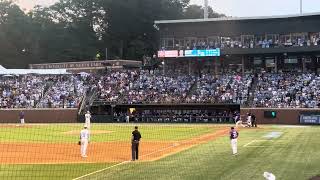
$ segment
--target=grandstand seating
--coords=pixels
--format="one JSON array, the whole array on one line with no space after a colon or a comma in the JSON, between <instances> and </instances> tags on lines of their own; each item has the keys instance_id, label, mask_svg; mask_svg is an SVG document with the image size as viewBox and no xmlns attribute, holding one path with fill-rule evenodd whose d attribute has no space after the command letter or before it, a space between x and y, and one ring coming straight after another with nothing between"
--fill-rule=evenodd
<instances>
[{"instance_id":1,"label":"grandstand seating","mask_svg":"<svg viewBox=\"0 0 320 180\"><path fill-rule=\"evenodd\" d=\"M0 108L77 108L85 94L94 88L97 92L96 100L102 101L107 103L130 104L151 104L190 103L220 103L239 104L243 106L258 107L291 108L289 107L310 108L318 108L320 105L320 76L312 73L302 73L298 74L288 73L280 73L276 74L264 73L258 74L256 78L257 82L253 88L252 84L254 76L251 74L241 75L233 73L214 76L209 74L203 74L199 77L194 75L171 74L166 76L157 71L135 70L123 70L109 72L103 75L94 75L87 77L82 77L79 75L23 75L18 77L12 76L0 76Z\"/></svg>"}]
</instances>

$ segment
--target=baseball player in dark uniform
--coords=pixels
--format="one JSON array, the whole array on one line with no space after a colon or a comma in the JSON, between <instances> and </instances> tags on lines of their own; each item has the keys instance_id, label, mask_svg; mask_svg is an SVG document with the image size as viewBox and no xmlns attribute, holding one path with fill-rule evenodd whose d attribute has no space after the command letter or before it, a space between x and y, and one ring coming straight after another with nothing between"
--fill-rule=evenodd
<instances>
[{"instance_id":1,"label":"baseball player in dark uniform","mask_svg":"<svg viewBox=\"0 0 320 180\"><path fill-rule=\"evenodd\" d=\"M252 127L257 127L257 122L256 117L253 113L251 116L252 122Z\"/></svg>"},{"instance_id":2,"label":"baseball player in dark uniform","mask_svg":"<svg viewBox=\"0 0 320 180\"><path fill-rule=\"evenodd\" d=\"M234 127L231 127L231 129L229 133L231 142L232 151L233 155L237 155L237 139L239 135L239 134Z\"/></svg>"},{"instance_id":3,"label":"baseball player in dark uniform","mask_svg":"<svg viewBox=\"0 0 320 180\"><path fill-rule=\"evenodd\" d=\"M135 130L132 133L132 137L131 141L132 145L132 161L138 160L139 144L141 137L141 135L139 131L138 132L138 128L139 127L135 126Z\"/></svg>"}]
</instances>

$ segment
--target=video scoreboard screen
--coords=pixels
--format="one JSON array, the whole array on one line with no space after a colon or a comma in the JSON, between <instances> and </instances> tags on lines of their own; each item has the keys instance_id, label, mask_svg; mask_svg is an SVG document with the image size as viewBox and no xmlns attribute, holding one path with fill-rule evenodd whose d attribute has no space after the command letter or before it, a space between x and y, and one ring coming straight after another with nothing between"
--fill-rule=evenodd
<instances>
[{"instance_id":1,"label":"video scoreboard screen","mask_svg":"<svg viewBox=\"0 0 320 180\"><path fill-rule=\"evenodd\" d=\"M184 52L184 56L187 57L209 57L220 56L220 50L219 48L217 49L201 50L185 50Z\"/></svg>"},{"instance_id":2,"label":"video scoreboard screen","mask_svg":"<svg viewBox=\"0 0 320 180\"><path fill-rule=\"evenodd\" d=\"M164 51L166 50L160 51L158 51L158 56L159 58L174 57L217 57L221 55L220 50L219 48L215 49L199 50L170 50Z\"/></svg>"}]
</instances>

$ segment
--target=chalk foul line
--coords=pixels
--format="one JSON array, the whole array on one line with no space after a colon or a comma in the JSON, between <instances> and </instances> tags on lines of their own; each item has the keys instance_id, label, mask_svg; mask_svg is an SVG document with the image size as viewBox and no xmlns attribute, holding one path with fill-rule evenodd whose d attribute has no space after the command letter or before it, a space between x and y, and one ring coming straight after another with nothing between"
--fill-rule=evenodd
<instances>
[{"instance_id":1,"label":"chalk foul line","mask_svg":"<svg viewBox=\"0 0 320 180\"><path fill-rule=\"evenodd\" d=\"M122 164L126 164L131 162L133 161L125 161L121 162L117 164L107 167L106 168L95 171L73 179L74 180L78 180L89 176L106 170L122 165ZM144 157L149 156L153 154L159 153L160 152L165 151L172 148L186 144L185 143L183 140L182 142L176 143L172 145L158 150L141 156L139 157ZM208 134L204 136L212 135L216 135L222 133L219 131L212 134ZM193 139L193 140L197 139L201 140L199 139L204 138L201 136L200 137L194 138ZM227 131L225 130L221 131L223 132ZM185 141L187 141L186 139Z\"/></svg>"},{"instance_id":2,"label":"chalk foul line","mask_svg":"<svg viewBox=\"0 0 320 180\"><path fill-rule=\"evenodd\" d=\"M82 176L72 179L74 180L78 180L94 174L104 171L108 169L112 169L111 168L119 166L123 164L129 163L131 161L123 161L123 162L113 165L97 171L91 172L93 173L86 174Z\"/></svg>"},{"instance_id":3,"label":"chalk foul line","mask_svg":"<svg viewBox=\"0 0 320 180\"><path fill-rule=\"evenodd\" d=\"M124 164L131 162L132 161L125 161L121 162L117 164L107 167L103 169L98 170L91 173L87 174L84 175L73 179L74 180L78 180L94 174L110 169L121 165ZM149 156L153 154L155 154L169 149L180 145L180 144L176 145L172 145L161 149L147 154L141 156L139 157L144 157Z\"/></svg>"}]
</instances>

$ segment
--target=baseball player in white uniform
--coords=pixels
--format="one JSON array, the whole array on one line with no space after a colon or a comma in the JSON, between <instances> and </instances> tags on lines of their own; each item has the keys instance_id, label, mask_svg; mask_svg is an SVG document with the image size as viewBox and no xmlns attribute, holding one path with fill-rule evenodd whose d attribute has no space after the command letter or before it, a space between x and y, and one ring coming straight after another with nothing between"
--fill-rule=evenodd
<instances>
[{"instance_id":1,"label":"baseball player in white uniform","mask_svg":"<svg viewBox=\"0 0 320 180\"><path fill-rule=\"evenodd\" d=\"M85 125L86 125L88 129L90 129L91 119L91 115L89 111L87 111L87 113L85 115Z\"/></svg>"},{"instance_id":2,"label":"baseball player in white uniform","mask_svg":"<svg viewBox=\"0 0 320 180\"><path fill-rule=\"evenodd\" d=\"M250 113L248 113L247 120L247 126L250 127L252 126L252 117Z\"/></svg>"},{"instance_id":3,"label":"baseball player in white uniform","mask_svg":"<svg viewBox=\"0 0 320 180\"><path fill-rule=\"evenodd\" d=\"M129 123L130 121L130 117L128 113L126 116L126 123Z\"/></svg>"},{"instance_id":4,"label":"baseball player in white uniform","mask_svg":"<svg viewBox=\"0 0 320 180\"><path fill-rule=\"evenodd\" d=\"M236 124L236 128L239 126L245 127L245 125L243 125L243 121L241 119L240 114L238 118L237 116Z\"/></svg>"},{"instance_id":5,"label":"baseball player in white uniform","mask_svg":"<svg viewBox=\"0 0 320 180\"><path fill-rule=\"evenodd\" d=\"M90 140L90 134L89 130L88 130L86 125L85 124L83 131L82 129L80 133L81 153L81 157L86 158L87 156L87 150L88 144Z\"/></svg>"}]
</instances>

